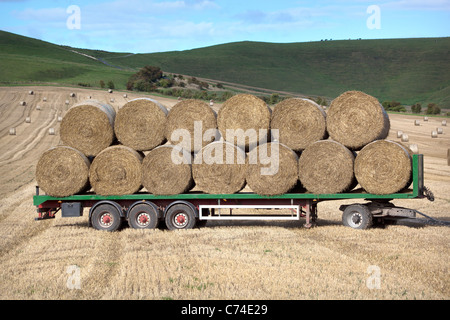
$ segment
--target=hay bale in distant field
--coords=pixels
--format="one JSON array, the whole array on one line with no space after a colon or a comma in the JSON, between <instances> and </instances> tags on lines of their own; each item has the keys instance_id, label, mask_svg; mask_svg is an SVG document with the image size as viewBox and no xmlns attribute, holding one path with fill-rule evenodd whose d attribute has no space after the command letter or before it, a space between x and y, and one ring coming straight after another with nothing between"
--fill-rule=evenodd
<instances>
[{"instance_id":1,"label":"hay bale in distant field","mask_svg":"<svg viewBox=\"0 0 450 320\"><path fill-rule=\"evenodd\" d=\"M93 190L100 195L120 195L133 194L140 190L142 186L142 165L143 155L128 147L120 145L115 145L105 149L96 156L92 162L89 172L89 177Z\"/></svg>"},{"instance_id":2,"label":"hay bale in distant field","mask_svg":"<svg viewBox=\"0 0 450 320\"><path fill-rule=\"evenodd\" d=\"M219 110L217 120L218 128L224 140L232 143L243 149L252 149L260 142L267 141L270 127L271 111L265 102L261 99L253 95L247 94L239 94L232 97L226 101ZM260 134L260 129L266 130Z\"/></svg>"},{"instance_id":3,"label":"hay bale in distant field","mask_svg":"<svg viewBox=\"0 0 450 320\"><path fill-rule=\"evenodd\" d=\"M406 134L402 134L401 141L404 142L408 142L409 140L409 136Z\"/></svg>"},{"instance_id":4,"label":"hay bale in distant field","mask_svg":"<svg viewBox=\"0 0 450 320\"><path fill-rule=\"evenodd\" d=\"M9 131L9 135L16 135L16 128L10 128Z\"/></svg>"},{"instance_id":5,"label":"hay bale in distant field","mask_svg":"<svg viewBox=\"0 0 450 320\"><path fill-rule=\"evenodd\" d=\"M424 118L425 123L426 122L428 121L428 117L426 115Z\"/></svg>"},{"instance_id":6,"label":"hay bale in distant field","mask_svg":"<svg viewBox=\"0 0 450 320\"><path fill-rule=\"evenodd\" d=\"M416 125L414 126L420 126L420 121L419 120L415 120L414 124Z\"/></svg>"},{"instance_id":7,"label":"hay bale in distant field","mask_svg":"<svg viewBox=\"0 0 450 320\"><path fill-rule=\"evenodd\" d=\"M165 135L167 139L171 144L179 146L189 152L198 152L205 146L218 138L216 114L211 107L201 100L188 99L177 103L168 113ZM207 131L212 135L205 136L206 140L203 139L204 135ZM194 140L195 136L195 132L198 137L198 141ZM189 133L189 136L183 138L185 133Z\"/></svg>"},{"instance_id":8,"label":"hay bale in distant field","mask_svg":"<svg viewBox=\"0 0 450 320\"><path fill-rule=\"evenodd\" d=\"M253 192L262 195L278 195L286 193L298 184L298 157L294 151L281 143L273 142L260 145L248 153L247 162L246 182Z\"/></svg>"},{"instance_id":9,"label":"hay bale in distant field","mask_svg":"<svg viewBox=\"0 0 450 320\"><path fill-rule=\"evenodd\" d=\"M47 100L46 96L45 98L44 96L43 101L46 102Z\"/></svg>"},{"instance_id":10,"label":"hay bale in distant field","mask_svg":"<svg viewBox=\"0 0 450 320\"><path fill-rule=\"evenodd\" d=\"M443 128L436 128L437 135L438 134L443 134Z\"/></svg>"},{"instance_id":11,"label":"hay bale in distant field","mask_svg":"<svg viewBox=\"0 0 450 320\"><path fill-rule=\"evenodd\" d=\"M362 92L356 91L348 91L333 100L327 114L327 131L332 139L343 144L347 147L354 150L358 150L373 141L386 138L389 135L390 123L388 115L377 99Z\"/></svg>"},{"instance_id":12,"label":"hay bale in distant field","mask_svg":"<svg viewBox=\"0 0 450 320\"><path fill-rule=\"evenodd\" d=\"M397 131L397 138L401 138L403 134L403 131Z\"/></svg>"},{"instance_id":13,"label":"hay bale in distant field","mask_svg":"<svg viewBox=\"0 0 450 320\"><path fill-rule=\"evenodd\" d=\"M70 93L70 97L75 97L75 93Z\"/></svg>"},{"instance_id":14,"label":"hay bale in distant field","mask_svg":"<svg viewBox=\"0 0 450 320\"><path fill-rule=\"evenodd\" d=\"M307 147L302 153L299 160L299 179L302 184L309 192L319 194L328 194L346 192L355 187L356 183L353 170L355 154L342 144L331 140L322 140L314 143Z\"/></svg>"},{"instance_id":15,"label":"hay bale in distant field","mask_svg":"<svg viewBox=\"0 0 450 320\"><path fill-rule=\"evenodd\" d=\"M416 144L410 144L409 146L409 150L414 154L418 154L419 152L418 145Z\"/></svg>"},{"instance_id":16,"label":"hay bale in distant field","mask_svg":"<svg viewBox=\"0 0 450 320\"><path fill-rule=\"evenodd\" d=\"M168 111L164 106L155 100L148 98L139 98L127 102L117 113L114 128L118 140L123 144L139 151L148 151L164 143L165 139L165 129Z\"/></svg>"},{"instance_id":17,"label":"hay bale in distant field","mask_svg":"<svg viewBox=\"0 0 450 320\"><path fill-rule=\"evenodd\" d=\"M48 150L43 153L37 163L35 176L38 186L50 196L59 197L66 197L86 191L90 188L89 183L89 173L90 163L87 157L81 152L73 148L66 146L58 146Z\"/></svg>"},{"instance_id":18,"label":"hay bale in distant field","mask_svg":"<svg viewBox=\"0 0 450 320\"><path fill-rule=\"evenodd\" d=\"M192 155L178 146L168 145L162 145L150 151L144 159L142 164L143 172L142 182L147 191L153 194L160 195L167 195L180 194L189 191L194 185L192 174Z\"/></svg>"},{"instance_id":19,"label":"hay bale in distant field","mask_svg":"<svg viewBox=\"0 0 450 320\"><path fill-rule=\"evenodd\" d=\"M26 106L26 102L25 101L21 101L18 103L22 106Z\"/></svg>"},{"instance_id":20,"label":"hay bale in distant field","mask_svg":"<svg viewBox=\"0 0 450 320\"><path fill-rule=\"evenodd\" d=\"M124 94L123 97L126 98L128 97L127 94Z\"/></svg>"},{"instance_id":21,"label":"hay bale in distant field","mask_svg":"<svg viewBox=\"0 0 450 320\"><path fill-rule=\"evenodd\" d=\"M70 101L68 100L66 100L65 103L67 105L69 105Z\"/></svg>"},{"instance_id":22,"label":"hay bale in distant field","mask_svg":"<svg viewBox=\"0 0 450 320\"><path fill-rule=\"evenodd\" d=\"M53 128L49 128L49 132L48 130L49 134L50 135L55 135L55 129Z\"/></svg>"},{"instance_id":23,"label":"hay bale in distant field","mask_svg":"<svg viewBox=\"0 0 450 320\"><path fill-rule=\"evenodd\" d=\"M359 152L355 160L354 168L355 172L355 176L360 185L366 192L379 195L396 193L404 189L410 184L412 172L412 167L410 151L399 143L387 140L378 140L367 145Z\"/></svg>"},{"instance_id":24,"label":"hay bale in distant field","mask_svg":"<svg viewBox=\"0 0 450 320\"><path fill-rule=\"evenodd\" d=\"M194 160L192 167L193 178L197 188L205 193L214 194L232 194L240 191L245 187L246 165L246 154L242 149L226 141L217 141L209 144L196 154Z\"/></svg>"},{"instance_id":25,"label":"hay bale in distant field","mask_svg":"<svg viewBox=\"0 0 450 320\"><path fill-rule=\"evenodd\" d=\"M114 108L108 104L104 104L94 100L89 100L73 106L72 106L64 116L60 125L60 137L64 144L72 147L82 152L87 156L96 156L103 150L111 145L115 141L114 128L114 121L116 114Z\"/></svg>"},{"instance_id":26,"label":"hay bale in distant field","mask_svg":"<svg viewBox=\"0 0 450 320\"><path fill-rule=\"evenodd\" d=\"M34 95L34 91L32 90L30 90L29 93L29 95Z\"/></svg>"},{"instance_id":27,"label":"hay bale in distant field","mask_svg":"<svg viewBox=\"0 0 450 320\"><path fill-rule=\"evenodd\" d=\"M26 123L31 123L31 117L26 117L25 120Z\"/></svg>"},{"instance_id":28,"label":"hay bale in distant field","mask_svg":"<svg viewBox=\"0 0 450 320\"><path fill-rule=\"evenodd\" d=\"M318 104L308 99L293 98L284 100L276 105L272 113L271 122L271 130L278 130L279 136L278 141L283 144L296 151L302 150L316 141L324 139L327 135L326 128L326 114Z\"/></svg>"},{"instance_id":29,"label":"hay bale in distant field","mask_svg":"<svg viewBox=\"0 0 450 320\"><path fill-rule=\"evenodd\" d=\"M432 131L431 133L431 137L434 138L438 138L438 134L437 131Z\"/></svg>"},{"instance_id":30,"label":"hay bale in distant field","mask_svg":"<svg viewBox=\"0 0 450 320\"><path fill-rule=\"evenodd\" d=\"M41 109L41 108L38 104L36 107L36 110L40 111Z\"/></svg>"},{"instance_id":31,"label":"hay bale in distant field","mask_svg":"<svg viewBox=\"0 0 450 320\"><path fill-rule=\"evenodd\" d=\"M58 122L61 122L63 118L62 116L58 116L57 119Z\"/></svg>"},{"instance_id":32,"label":"hay bale in distant field","mask_svg":"<svg viewBox=\"0 0 450 320\"><path fill-rule=\"evenodd\" d=\"M445 120L442 121L442 126L447 126L447 121Z\"/></svg>"}]
</instances>

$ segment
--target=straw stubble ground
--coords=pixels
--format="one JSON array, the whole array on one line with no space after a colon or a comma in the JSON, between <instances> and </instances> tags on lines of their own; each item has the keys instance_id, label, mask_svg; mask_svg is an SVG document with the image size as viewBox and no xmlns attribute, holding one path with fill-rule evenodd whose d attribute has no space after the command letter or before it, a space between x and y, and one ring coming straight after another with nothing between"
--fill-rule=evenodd
<instances>
[{"instance_id":1,"label":"straw stubble ground","mask_svg":"<svg viewBox=\"0 0 450 320\"><path fill-rule=\"evenodd\" d=\"M164 230L140 231L127 228L115 233L98 232L88 227L87 213L81 218L60 218L38 222L34 221L36 213L31 201L34 190L33 171L24 166L22 174L14 177L7 172L12 166L12 149L1 156L2 196L0 202L0 299L448 299L450 295L448 275L450 234L448 228L409 223L361 231L343 227L338 207L346 201L320 202L318 228L302 229L303 219L297 222L210 222L205 228L176 232ZM450 197L448 193L450 182L450 169L446 164L445 153L438 151L435 144L450 142L448 134L437 140L428 139L428 128L422 127L423 133L403 116L392 116L391 136L398 130L415 130L410 135L410 142L419 144L419 150L425 154L425 183L436 195L435 203L424 200L396 201L397 205L411 207L438 219L450 220ZM36 163L38 158L55 136L41 135L22 156L23 163ZM73 286L75 274L69 273L72 265L79 270L79 289ZM61 95L61 89L45 88L47 97ZM378 283L373 281L378 269L380 289L369 287ZM30 129L30 133L47 124L43 122ZM24 99L18 89L10 89L20 99ZM3 142L12 137L0 137ZM29 88L21 88L26 94ZM0 94L9 95L1 89ZM39 88L33 88L39 94ZM105 94L105 100L111 96Z\"/></svg>"}]
</instances>

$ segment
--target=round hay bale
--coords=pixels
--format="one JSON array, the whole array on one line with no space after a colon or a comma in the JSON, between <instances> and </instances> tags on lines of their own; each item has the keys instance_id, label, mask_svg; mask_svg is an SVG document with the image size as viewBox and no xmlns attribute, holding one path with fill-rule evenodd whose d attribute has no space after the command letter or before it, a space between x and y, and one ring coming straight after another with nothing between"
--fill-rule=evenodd
<instances>
[{"instance_id":1,"label":"round hay bale","mask_svg":"<svg viewBox=\"0 0 450 320\"><path fill-rule=\"evenodd\" d=\"M428 121L428 117L425 116L423 120L426 122Z\"/></svg>"},{"instance_id":2,"label":"round hay bale","mask_svg":"<svg viewBox=\"0 0 450 320\"><path fill-rule=\"evenodd\" d=\"M26 117L25 122L27 123L31 123L31 117Z\"/></svg>"},{"instance_id":3,"label":"round hay bale","mask_svg":"<svg viewBox=\"0 0 450 320\"><path fill-rule=\"evenodd\" d=\"M390 123L388 115L377 99L360 91L348 91L333 100L327 114L327 130L331 138L349 148L355 150L359 150L367 144L380 139L385 139L388 135L390 127Z\"/></svg>"},{"instance_id":4,"label":"round hay bale","mask_svg":"<svg viewBox=\"0 0 450 320\"><path fill-rule=\"evenodd\" d=\"M438 134L443 134L443 128L438 128L436 129L437 133Z\"/></svg>"},{"instance_id":5,"label":"round hay bale","mask_svg":"<svg viewBox=\"0 0 450 320\"><path fill-rule=\"evenodd\" d=\"M139 98L127 102L117 113L114 128L118 140L123 144L139 151L148 151L164 143L165 141L165 130L168 110L161 104L155 100L148 98Z\"/></svg>"},{"instance_id":6,"label":"round hay bale","mask_svg":"<svg viewBox=\"0 0 450 320\"><path fill-rule=\"evenodd\" d=\"M65 103L67 105L69 105L70 101L68 100L66 100Z\"/></svg>"},{"instance_id":7,"label":"round hay bale","mask_svg":"<svg viewBox=\"0 0 450 320\"><path fill-rule=\"evenodd\" d=\"M113 91L114 90L110 89L109 88L108 93L113 93Z\"/></svg>"},{"instance_id":8,"label":"round hay bale","mask_svg":"<svg viewBox=\"0 0 450 320\"><path fill-rule=\"evenodd\" d=\"M25 101L21 101L18 103L22 106L26 106L26 102Z\"/></svg>"},{"instance_id":9,"label":"round hay bale","mask_svg":"<svg viewBox=\"0 0 450 320\"><path fill-rule=\"evenodd\" d=\"M73 148L66 146L58 146L45 151L41 156L36 167L36 180L39 187L49 195L55 197L66 197L89 190L89 171L90 163L87 157L81 152Z\"/></svg>"},{"instance_id":10,"label":"round hay bale","mask_svg":"<svg viewBox=\"0 0 450 320\"><path fill-rule=\"evenodd\" d=\"M403 134L403 131L397 131L397 138L401 138Z\"/></svg>"},{"instance_id":11,"label":"round hay bale","mask_svg":"<svg viewBox=\"0 0 450 320\"><path fill-rule=\"evenodd\" d=\"M217 120L218 128L224 140L232 143L245 150L250 150L262 142L267 142L270 126L271 114L271 110L263 100L253 95L247 94L239 94L232 97L226 101L219 110ZM259 132L262 128L263 132Z\"/></svg>"},{"instance_id":12,"label":"round hay bale","mask_svg":"<svg viewBox=\"0 0 450 320\"><path fill-rule=\"evenodd\" d=\"M29 93L29 95L33 95L34 93L34 91L30 90Z\"/></svg>"},{"instance_id":13,"label":"round hay bale","mask_svg":"<svg viewBox=\"0 0 450 320\"><path fill-rule=\"evenodd\" d=\"M396 193L402 190L408 186L411 180L412 168L411 157L409 151L399 143L387 140L380 140L371 143L364 147L358 154L355 160L354 169L356 179L361 186L366 192L379 195Z\"/></svg>"},{"instance_id":14,"label":"round hay bale","mask_svg":"<svg viewBox=\"0 0 450 320\"><path fill-rule=\"evenodd\" d=\"M217 141L209 144L196 154L194 160L192 167L193 178L197 188L205 193L214 194L232 194L240 191L245 187L246 165L246 154L242 149L226 141Z\"/></svg>"},{"instance_id":15,"label":"round hay bale","mask_svg":"<svg viewBox=\"0 0 450 320\"><path fill-rule=\"evenodd\" d=\"M326 128L326 114L318 104L308 99L292 98L284 100L276 105L272 113L271 124L272 135L274 138L273 130L278 130L279 136L277 140L295 151L300 151L317 141L324 139L327 135Z\"/></svg>"},{"instance_id":16,"label":"round hay bale","mask_svg":"<svg viewBox=\"0 0 450 320\"><path fill-rule=\"evenodd\" d=\"M354 164L355 154L342 144L331 140L322 140L314 143L307 147L302 153L299 160L299 179L302 184L309 192L317 194L328 194L346 192L351 190L355 185L355 180L353 168Z\"/></svg>"},{"instance_id":17,"label":"round hay bale","mask_svg":"<svg viewBox=\"0 0 450 320\"><path fill-rule=\"evenodd\" d=\"M171 144L179 146L189 152L197 152L199 151L208 144L219 138L218 136L216 114L211 107L204 102L199 100L188 99L177 103L168 113L165 134L166 138ZM189 132L189 136L185 135Z\"/></svg>"},{"instance_id":18,"label":"round hay bale","mask_svg":"<svg viewBox=\"0 0 450 320\"><path fill-rule=\"evenodd\" d=\"M112 98L111 97L110 102L114 103L116 101L114 100L116 99Z\"/></svg>"},{"instance_id":19,"label":"round hay bale","mask_svg":"<svg viewBox=\"0 0 450 320\"><path fill-rule=\"evenodd\" d=\"M415 124L414 122L415 126L420 126L420 121L419 120L415 120Z\"/></svg>"},{"instance_id":20,"label":"round hay bale","mask_svg":"<svg viewBox=\"0 0 450 320\"><path fill-rule=\"evenodd\" d=\"M75 93L70 93L70 97L75 97Z\"/></svg>"},{"instance_id":21,"label":"round hay bale","mask_svg":"<svg viewBox=\"0 0 450 320\"><path fill-rule=\"evenodd\" d=\"M294 151L281 143L275 142L260 145L248 153L246 180L248 185L253 192L262 195L280 195L286 193L298 184L298 157Z\"/></svg>"},{"instance_id":22,"label":"round hay bale","mask_svg":"<svg viewBox=\"0 0 450 320\"><path fill-rule=\"evenodd\" d=\"M127 94L124 94L123 97L126 98L128 97Z\"/></svg>"},{"instance_id":23,"label":"round hay bale","mask_svg":"<svg viewBox=\"0 0 450 320\"><path fill-rule=\"evenodd\" d=\"M445 120L442 121L442 126L447 126L447 121Z\"/></svg>"},{"instance_id":24,"label":"round hay bale","mask_svg":"<svg viewBox=\"0 0 450 320\"><path fill-rule=\"evenodd\" d=\"M9 135L16 135L16 128L10 128L9 131Z\"/></svg>"},{"instance_id":25,"label":"round hay bale","mask_svg":"<svg viewBox=\"0 0 450 320\"><path fill-rule=\"evenodd\" d=\"M418 154L419 152L418 145L416 144L410 144L409 146L409 150L414 154Z\"/></svg>"},{"instance_id":26,"label":"round hay bale","mask_svg":"<svg viewBox=\"0 0 450 320\"><path fill-rule=\"evenodd\" d=\"M89 179L94 192L100 195L120 195L133 194L139 191L142 186L142 165L143 155L128 147L119 145L106 148L96 156L92 162L89 172Z\"/></svg>"},{"instance_id":27,"label":"round hay bale","mask_svg":"<svg viewBox=\"0 0 450 320\"><path fill-rule=\"evenodd\" d=\"M46 102L47 100L46 96L45 98L44 96L43 101Z\"/></svg>"},{"instance_id":28,"label":"round hay bale","mask_svg":"<svg viewBox=\"0 0 450 320\"><path fill-rule=\"evenodd\" d=\"M94 100L89 100L73 106L72 106L64 116L60 125L60 137L64 144L72 147L82 152L87 156L96 156L103 150L111 145L115 139L114 132L114 128L115 110L109 104L104 104Z\"/></svg>"},{"instance_id":29,"label":"round hay bale","mask_svg":"<svg viewBox=\"0 0 450 320\"><path fill-rule=\"evenodd\" d=\"M142 182L147 191L153 194L160 195L168 195L181 194L190 190L194 185L192 174L192 155L178 146L168 145L164 145L155 148L148 153L144 159L142 164L143 170L143 175Z\"/></svg>"},{"instance_id":30,"label":"round hay bale","mask_svg":"<svg viewBox=\"0 0 450 320\"><path fill-rule=\"evenodd\" d=\"M53 128L49 128L49 135L55 135L55 129Z\"/></svg>"},{"instance_id":31,"label":"round hay bale","mask_svg":"<svg viewBox=\"0 0 450 320\"><path fill-rule=\"evenodd\" d=\"M409 140L409 136L406 134L402 134L401 141L404 142L408 142Z\"/></svg>"},{"instance_id":32,"label":"round hay bale","mask_svg":"<svg viewBox=\"0 0 450 320\"><path fill-rule=\"evenodd\" d=\"M57 119L58 122L61 122L63 118L62 116L58 116Z\"/></svg>"},{"instance_id":33,"label":"round hay bale","mask_svg":"<svg viewBox=\"0 0 450 320\"><path fill-rule=\"evenodd\" d=\"M431 133L431 137L434 138L438 138L438 134L437 131L432 131Z\"/></svg>"},{"instance_id":34,"label":"round hay bale","mask_svg":"<svg viewBox=\"0 0 450 320\"><path fill-rule=\"evenodd\" d=\"M41 109L41 108L38 104L36 107L36 110L40 111Z\"/></svg>"}]
</instances>

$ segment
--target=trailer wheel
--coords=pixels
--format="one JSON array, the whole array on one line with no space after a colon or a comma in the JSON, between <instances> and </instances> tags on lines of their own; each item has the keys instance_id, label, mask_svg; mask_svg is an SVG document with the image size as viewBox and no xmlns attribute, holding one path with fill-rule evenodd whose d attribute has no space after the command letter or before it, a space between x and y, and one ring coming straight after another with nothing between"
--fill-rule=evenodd
<instances>
[{"instance_id":1,"label":"trailer wheel","mask_svg":"<svg viewBox=\"0 0 450 320\"><path fill-rule=\"evenodd\" d=\"M98 230L107 231L114 231L118 230L121 224L121 218L120 214L115 206L111 204L102 204L97 207L93 210L91 217L91 222L93 227Z\"/></svg>"},{"instance_id":2,"label":"trailer wheel","mask_svg":"<svg viewBox=\"0 0 450 320\"><path fill-rule=\"evenodd\" d=\"M128 222L129 226L135 229L155 229L158 224L158 214L155 209L151 205L145 204L138 204L132 208L128 214Z\"/></svg>"},{"instance_id":3,"label":"trailer wheel","mask_svg":"<svg viewBox=\"0 0 450 320\"><path fill-rule=\"evenodd\" d=\"M350 205L344 210L342 218L344 226L347 226L356 229L366 229L371 227L373 222L371 213L367 206L363 205Z\"/></svg>"},{"instance_id":4,"label":"trailer wheel","mask_svg":"<svg viewBox=\"0 0 450 320\"><path fill-rule=\"evenodd\" d=\"M195 227L196 221L195 215L192 209L187 205L181 204L177 204L172 206L167 210L165 218L166 225L169 230L187 229L191 229Z\"/></svg>"}]
</instances>

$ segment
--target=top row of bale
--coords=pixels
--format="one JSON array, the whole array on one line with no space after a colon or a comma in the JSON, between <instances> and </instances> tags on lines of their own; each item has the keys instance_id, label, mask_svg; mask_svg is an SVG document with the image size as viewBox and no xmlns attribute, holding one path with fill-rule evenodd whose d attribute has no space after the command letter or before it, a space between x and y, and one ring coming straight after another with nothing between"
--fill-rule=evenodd
<instances>
[{"instance_id":1,"label":"top row of bale","mask_svg":"<svg viewBox=\"0 0 450 320\"><path fill-rule=\"evenodd\" d=\"M217 114L208 104L199 100L187 100L179 102L169 112L165 106L155 100L148 98L132 99L116 112L112 106L91 99L70 108L62 120L60 134L63 143L80 151L87 156L96 156L104 149L117 141L137 151L149 151L168 141L172 144L180 144L187 152L195 153L212 141L222 138L247 151L252 149L267 139L269 133L278 130L279 136L269 136L269 140L276 140L295 151L301 151L311 144L328 137L352 150L358 150L373 141L387 138L390 128L389 117L377 99L359 91L348 91L331 102L327 115L321 106L308 99L293 98L284 100L275 106L272 111L262 99L249 94L236 95L226 101ZM201 144L194 142L195 121L201 122ZM246 139L241 139L236 135L227 135L227 130L246 133L253 129L256 135L243 135ZM188 141L172 133L180 129L186 129L192 139Z\"/></svg>"}]
</instances>

